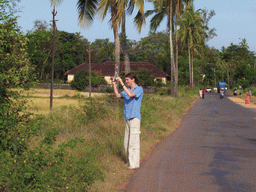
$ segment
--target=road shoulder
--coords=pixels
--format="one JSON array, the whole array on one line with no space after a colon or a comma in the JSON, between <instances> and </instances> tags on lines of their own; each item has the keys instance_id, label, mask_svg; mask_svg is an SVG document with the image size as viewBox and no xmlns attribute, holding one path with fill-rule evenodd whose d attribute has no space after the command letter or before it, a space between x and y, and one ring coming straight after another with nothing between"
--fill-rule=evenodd
<instances>
[{"instance_id":1,"label":"road shoulder","mask_svg":"<svg viewBox=\"0 0 256 192\"><path fill-rule=\"evenodd\" d=\"M233 96L231 97L227 97L227 98L236 103L244 107L248 108L252 108L256 109L256 105L252 103L246 104L245 105L245 100L238 97Z\"/></svg>"}]
</instances>

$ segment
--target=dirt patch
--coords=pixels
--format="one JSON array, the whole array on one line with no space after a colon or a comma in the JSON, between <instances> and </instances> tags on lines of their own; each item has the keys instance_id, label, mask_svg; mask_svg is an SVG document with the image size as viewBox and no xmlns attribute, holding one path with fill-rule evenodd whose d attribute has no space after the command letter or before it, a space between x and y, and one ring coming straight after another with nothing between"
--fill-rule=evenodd
<instances>
[{"instance_id":1,"label":"dirt patch","mask_svg":"<svg viewBox=\"0 0 256 192\"><path fill-rule=\"evenodd\" d=\"M245 104L245 99L242 99L238 97L227 97L227 98L236 103L244 107L249 108L255 108L256 110L256 105L250 102L249 104Z\"/></svg>"}]
</instances>

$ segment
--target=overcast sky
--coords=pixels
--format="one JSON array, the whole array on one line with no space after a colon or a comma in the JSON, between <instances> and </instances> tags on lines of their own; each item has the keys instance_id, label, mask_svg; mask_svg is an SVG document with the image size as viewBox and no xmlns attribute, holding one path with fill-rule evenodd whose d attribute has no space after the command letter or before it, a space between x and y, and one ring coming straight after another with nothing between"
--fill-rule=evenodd
<instances>
[{"instance_id":1,"label":"overcast sky","mask_svg":"<svg viewBox=\"0 0 256 192\"><path fill-rule=\"evenodd\" d=\"M223 46L228 47L231 43L238 44L244 38L246 39L250 50L256 52L256 0L207 0L194 0L195 10L200 9L214 10L216 14L209 22L209 27L211 28L215 27L216 29L217 36L208 42L209 46L219 49ZM78 15L76 6L77 0L63 0L61 4L56 7L57 13L56 17L58 30L61 30L73 33L79 32L92 43L96 39L103 39L107 38L111 41L114 41L112 28L111 29L108 17L103 21L97 17L96 18L92 25L82 29L78 25ZM22 1L18 4L22 12L17 14L21 17L17 20L19 25L24 33L32 29L34 25L33 22L36 20L46 20L49 24L52 19L52 8L49 0L45 1L41 0L20 0ZM128 39L135 40L137 41L149 34L149 19L146 20L146 24L143 28L140 35L134 26L132 16L127 16L127 33ZM158 31L166 30L166 21L159 27ZM146 3L145 8L146 10L152 8L151 3Z\"/></svg>"}]
</instances>

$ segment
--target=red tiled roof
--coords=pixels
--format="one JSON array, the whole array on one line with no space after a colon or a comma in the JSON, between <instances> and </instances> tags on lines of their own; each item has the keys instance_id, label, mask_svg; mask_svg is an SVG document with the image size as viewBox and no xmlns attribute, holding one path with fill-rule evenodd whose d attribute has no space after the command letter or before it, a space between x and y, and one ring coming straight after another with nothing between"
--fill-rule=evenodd
<instances>
[{"instance_id":1,"label":"red tiled roof","mask_svg":"<svg viewBox=\"0 0 256 192\"><path fill-rule=\"evenodd\" d=\"M107 61L103 63L92 63L91 65L91 69L101 76L114 76L115 64L115 62L113 61ZM152 71L152 75L156 77L162 77L160 78L166 77L170 77L169 75L164 72L153 65L147 62L130 62L130 65L131 71L136 71L140 68L145 68L151 71ZM87 63L83 63L66 72L65 74L73 74L73 75L77 72L81 70L89 70L89 64ZM124 62L120 62L120 68L119 66L120 72L125 71L125 69Z\"/></svg>"}]
</instances>

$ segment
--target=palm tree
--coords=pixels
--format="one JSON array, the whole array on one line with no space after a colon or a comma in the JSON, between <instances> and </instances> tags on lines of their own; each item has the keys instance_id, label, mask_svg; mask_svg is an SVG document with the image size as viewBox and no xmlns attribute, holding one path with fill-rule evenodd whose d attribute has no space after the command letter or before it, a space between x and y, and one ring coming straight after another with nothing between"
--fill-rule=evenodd
<instances>
[{"instance_id":1,"label":"palm tree","mask_svg":"<svg viewBox=\"0 0 256 192\"><path fill-rule=\"evenodd\" d=\"M174 90L174 94L177 95L178 93L178 31L177 29L178 25L178 21L180 17L184 10L184 4L186 7L190 6L190 3L194 1L192 0L186 0L180 1L182 0L176 0L176 4L175 17L175 39L176 43L175 48L176 46L176 52L175 57L176 55L175 65L174 70L175 68L174 75L175 83Z\"/></svg>"},{"instance_id":2,"label":"palm tree","mask_svg":"<svg viewBox=\"0 0 256 192\"><path fill-rule=\"evenodd\" d=\"M179 22L180 23L179 36L180 41L184 44L187 44L188 49L189 61L190 82L190 86L193 87L194 85L193 78L194 80L193 67L193 62L194 54L195 52L199 53L200 44L201 46L204 42L204 39L206 36L204 29L203 23L203 19L200 15L200 12L194 12L194 8L195 7L191 6L183 13L182 17Z\"/></svg>"},{"instance_id":3,"label":"palm tree","mask_svg":"<svg viewBox=\"0 0 256 192\"><path fill-rule=\"evenodd\" d=\"M161 0L157 1L153 1L154 5L154 10L151 10L147 11L145 15L148 16L154 14L155 14L152 18L150 22L150 30L155 31L162 21L164 17L168 17L167 27L169 31L170 37L169 36L170 42L170 49L171 71L171 95L175 95L174 96L178 94L178 35L177 30L178 22L177 22L184 8L184 5L188 5L191 0L169 0L167 1ZM174 57L173 35L173 30L174 26L176 32L175 36L176 42L176 60ZM173 22L173 18L175 18L175 22Z\"/></svg>"},{"instance_id":4,"label":"palm tree","mask_svg":"<svg viewBox=\"0 0 256 192\"><path fill-rule=\"evenodd\" d=\"M94 17L96 13L97 12L101 13L101 17L103 20L106 16L107 12L111 12L111 26L113 30L115 43L115 76L119 76L120 54L120 43L118 30L123 16L126 10L128 4L128 2L130 7L134 7L136 5L139 9L137 14L134 20L137 25L140 31L141 27L145 20L144 17L144 0L131 1L129 2L126 0L117 0L119 1L113 0L78 0L77 4L77 8L79 13L79 25L85 27L86 24L90 24L94 19ZM63 0L51 0L52 5L54 5L59 3ZM143 20L138 25L137 22Z\"/></svg>"}]
</instances>

